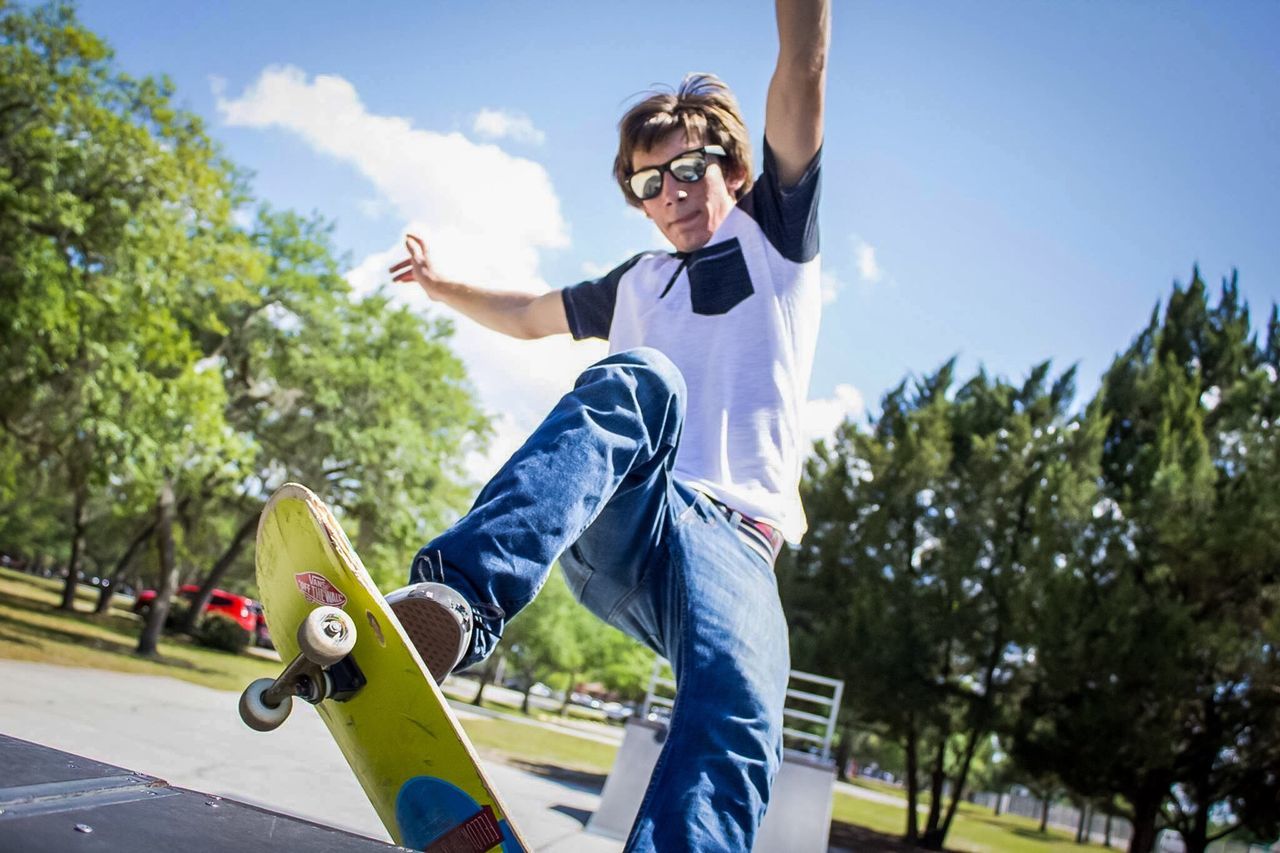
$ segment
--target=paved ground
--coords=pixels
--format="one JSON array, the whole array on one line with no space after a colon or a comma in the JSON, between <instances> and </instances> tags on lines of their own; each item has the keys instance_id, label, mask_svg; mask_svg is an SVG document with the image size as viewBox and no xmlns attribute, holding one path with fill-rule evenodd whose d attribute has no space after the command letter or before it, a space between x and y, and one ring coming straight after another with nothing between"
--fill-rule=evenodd
<instances>
[{"instance_id":1,"label":"paved ground","mask_svg":"<svg viewBox=\"0 0 1280 853\"><path fill-rule=\"evenodd\" d=\"M285 726L270 735L255 734L240 722L236 708L238 695L170 679L0 660L0 732L161 778L174 785L233 798L388 841L386 833L319 717L303 703ZM552 853L611 853L622 849L622 843L585 833L582 825L598 805L599 797L591 788L526 772L497 761L484 763L532 847Z\"/></svg>"}]
</instances>

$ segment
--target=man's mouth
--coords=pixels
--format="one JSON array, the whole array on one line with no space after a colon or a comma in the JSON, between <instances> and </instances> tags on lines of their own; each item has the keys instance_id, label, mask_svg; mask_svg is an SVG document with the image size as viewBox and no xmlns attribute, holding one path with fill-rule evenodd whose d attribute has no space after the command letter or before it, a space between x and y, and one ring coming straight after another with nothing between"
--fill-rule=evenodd
<instances>
[{"instance_id":1,"label":"man's mouth","mask_svg":"<svg viewBox=\"0 0 1280 853\"><path fill-rule=\"evenodd\" d=\"M690 225L699 217L699 211L694 211L686 215L673 220L670 222L668 227L684 227Z\"/></svg>"}]
</instances>

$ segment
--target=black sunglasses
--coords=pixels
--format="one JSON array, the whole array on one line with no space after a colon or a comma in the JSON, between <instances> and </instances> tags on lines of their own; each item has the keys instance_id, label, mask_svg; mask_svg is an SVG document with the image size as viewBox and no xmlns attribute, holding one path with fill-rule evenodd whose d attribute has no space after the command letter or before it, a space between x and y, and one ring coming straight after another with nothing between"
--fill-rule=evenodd
<instances>
[{"instance_id":1,"label":"black sunglasses","mask_svg":"<svg viewBox=\"0 0 1280 853\"><path fill-rule=\"evenodd\" d=\"M683 152L664 164L644 168L633 173L627 179L627 184L635 199L642 201L654 198L661 193L663 184L663 174L669 172L675 180L685 183L693 183L701 180L705 175L707 164L706 155L726 156L724 148L718 145L706 145Z\"/></svg>"}]
</instances>

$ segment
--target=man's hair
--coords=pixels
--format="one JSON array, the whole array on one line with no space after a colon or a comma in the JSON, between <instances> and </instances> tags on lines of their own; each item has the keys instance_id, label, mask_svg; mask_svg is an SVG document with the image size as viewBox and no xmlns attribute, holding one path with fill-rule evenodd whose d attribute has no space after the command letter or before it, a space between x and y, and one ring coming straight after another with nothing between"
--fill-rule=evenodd
<instances>
[{"instance_id":1,"label":"man's hair","mask_svg":"<svg viewBox=\"0 0 1280 853\"><path fill-rule=\"evenodd\" d=\"M619 122L619 146L613 167L614 176L629 204L639 208L641 204L630 191L626 178L633 172L633 155L639 149L651 149L659 145L673 132L682 130L687 137L701 140L702 145L717 144L726 150L721 166L726 175L742 174L745 181L736 194L739 199L749 190L753 181L750 145L737 101L726 84L715 75L708 73L689 73L675 91L651 90L629 109Z\"/></svg>"}]
</instances>

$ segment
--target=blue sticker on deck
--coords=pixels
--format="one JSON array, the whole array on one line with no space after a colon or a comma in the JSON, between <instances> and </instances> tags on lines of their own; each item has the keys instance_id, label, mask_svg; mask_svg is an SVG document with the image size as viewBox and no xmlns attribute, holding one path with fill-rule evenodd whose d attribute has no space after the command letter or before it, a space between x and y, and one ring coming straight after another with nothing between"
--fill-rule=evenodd
<instances>
[{"instance_id":1,"label":"blue sticker on deck","mask_svg":"<svg viewBox=\"0 0 1280 853\"><path fill-rule=\"evenodd\" d=\"M500 845L503 853L525 853L515 838L506 820L497 820L490 806L482 806L467 793L451 783L434 777L420 776L409 780L402 786L396 801L396 818L404 846L434 853L483 853Z\"/></svg>"}]
</instances>

